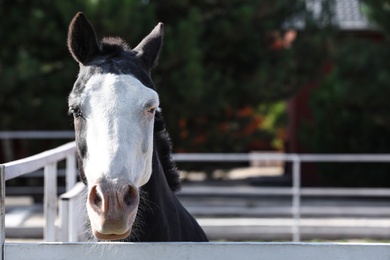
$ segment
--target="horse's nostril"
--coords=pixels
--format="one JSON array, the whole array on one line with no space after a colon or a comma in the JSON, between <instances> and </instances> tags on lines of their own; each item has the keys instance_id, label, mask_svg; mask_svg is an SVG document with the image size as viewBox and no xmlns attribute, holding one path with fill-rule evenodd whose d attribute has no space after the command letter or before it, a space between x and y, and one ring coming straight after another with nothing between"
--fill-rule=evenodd
<instances>
[{"instance_id":1,"label":"horse's nostril","mask_svg":"<svg viewBox=\"0 0 390 260\"><path fill-rule=\"evenodd\" d=\"M101 208L102 204L102 199L99 193L96 193L93 201L96 206L100 208Z\"/></svg>"},{"instance_id":2,"label":"horse's nostril","mask_svg":"<svg viewBox=\"0 0 390 260\"><path fill-rule=\"evenodd\" d=\"M128 206L130 206L132 203L132 198L130 194L128 193L126 193L124 197L124 203Z\"/></svg>"},{"instance_id":3,"label":"horse's nostril","mask_svg":"<svg viewBox=\"0 0 390 260\"><path fill-rule=\"evenodd\" d=\"M134 198L134 192L135 192L133 188L129 185L127 188L127 190L124 194L123 200L126 206L131 206L133 204Z\"/></svg>"},{"instance_id":4,"label":"horse's nostril","mask_svg":"<svg viewBox=\"0 0 390 260\"><path fill-rule=\"evenodd\" d=\"M97 187L96 185L93 187L92 188L89 196L89 200L92 205L96 208L100 210L102 209L103 200L102 195L98 192Z\"/></svg>"},{"instance_id":5,"label":"horse's nostril","mask_svg":"<svg viewBox=\"0 0 390 260\"><path fill-rule=\"evenodd\" d=\"M138 207L139 200L138 189L134 186L130 184L119 187L115 184L113 185L102 182L93 186L90 191L88 199L88 204L95 213L102 214L105 212L116 211L120 211L124 209L127 211L131 211Z\"/></svg>"}]
</instances>

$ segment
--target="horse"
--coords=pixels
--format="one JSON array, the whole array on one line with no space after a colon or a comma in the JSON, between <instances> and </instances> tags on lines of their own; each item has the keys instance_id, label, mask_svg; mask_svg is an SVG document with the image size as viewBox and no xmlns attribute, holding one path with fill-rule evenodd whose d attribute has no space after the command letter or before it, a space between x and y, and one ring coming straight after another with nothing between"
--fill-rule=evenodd
<instances>
[{"instance_id":1,"label":"horse","mask_svg":"<svg viewBox=\"0 0 390 260\"><path fill-rule=\"evenodd\" d=\"M179 173L171 155L172 144L163 119L158 95L151 77L151 71L157 64L163 41L164 26L161 22L133 49L120 37L105 37L99 41L93 27L84 14L79 12L74 17L69 25L67 43L70 53L79 64L79 73L68 99L69 112L73 117L75 132L76 152L80 177L87 187L86 209L92 233L98 241L148 242L153 241L208 241L207 237L200 226L179 201L175 193L180 187Z\"/></svg>"}]
</instances>

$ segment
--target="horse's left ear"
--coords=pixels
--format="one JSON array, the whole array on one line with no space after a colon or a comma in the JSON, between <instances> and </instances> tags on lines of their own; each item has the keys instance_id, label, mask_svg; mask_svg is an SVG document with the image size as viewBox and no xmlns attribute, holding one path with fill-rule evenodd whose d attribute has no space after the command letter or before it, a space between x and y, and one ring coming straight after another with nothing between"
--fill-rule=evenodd
<instances>
[{"instance_id":1,"label":"horse's left ear","mask_svg":"<svg viewBox=\"0 0 390 260\"><path fill-rule=\"evenodd\" d=\"M133 50L137 53L136 56L142 61L144 66L146 70L150 71L153 67L157 66L159 54L163 43L164 27L163 23L160 22Z\"/></svg>"}]
</instances>

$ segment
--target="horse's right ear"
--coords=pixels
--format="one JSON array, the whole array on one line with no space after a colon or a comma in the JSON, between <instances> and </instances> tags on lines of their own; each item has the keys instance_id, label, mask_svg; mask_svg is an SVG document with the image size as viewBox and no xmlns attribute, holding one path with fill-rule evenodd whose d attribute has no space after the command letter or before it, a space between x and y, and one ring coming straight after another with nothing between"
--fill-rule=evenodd
<instances>
[{"instance_id":1,"label":"horse's right ear","mask_svg":"<svg viewBox=\"0 0 390 260\"><path fill-rule=\"evenodd\" d=\"M98 54L100 50L99 44L97 39L96 34L94 29L87 19L83 13L78 12L72 20L69 26L68 33L68 37L67 42L68 48L72 55L75 60L82 64L84 64L94 56Z\"/></svg>"}]
</instances>

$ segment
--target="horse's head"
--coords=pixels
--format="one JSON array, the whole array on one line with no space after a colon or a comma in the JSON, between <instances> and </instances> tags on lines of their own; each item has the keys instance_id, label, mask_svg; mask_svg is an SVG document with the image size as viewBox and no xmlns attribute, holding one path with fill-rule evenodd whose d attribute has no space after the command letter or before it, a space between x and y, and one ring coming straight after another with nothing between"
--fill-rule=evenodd
<instances>
[{"instance_id":1,"label":"horse's head","mask_svg":"<svg viewBox=\"0 0 390 260\"><path fill-rule=\"evenodd\" d=\"M119 38L104 38L100 43L97 39L94 29L82 13L78 13L73 19L69 27L68 38L68 47L73 57L80 64L80 71L69 98L69 112L73 114L81 178L88 187L87 210L90 220L93 233L98 239L107 240L114 240L123 239L129 236L136 216L139 202L139 188L150 179L152 168L153 136L154 117L159 105L159 99L150 77L150 70L156 65L163 38L163 26L160 22L154 29L136 48L130 49L126 43Z\"/></svg>"}]
</instances>

